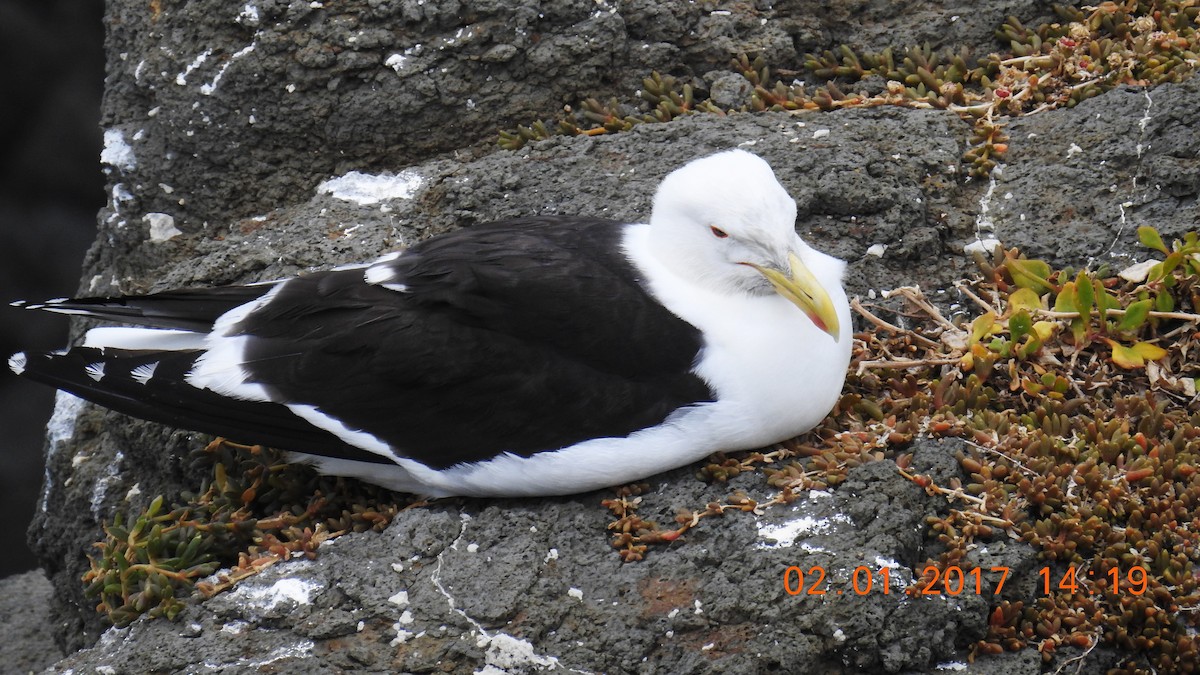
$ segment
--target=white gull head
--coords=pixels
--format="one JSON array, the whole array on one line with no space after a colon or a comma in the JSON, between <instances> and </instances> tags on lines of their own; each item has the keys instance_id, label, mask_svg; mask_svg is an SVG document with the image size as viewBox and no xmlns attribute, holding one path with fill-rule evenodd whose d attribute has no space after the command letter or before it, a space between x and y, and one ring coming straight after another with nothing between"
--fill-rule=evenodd
<instances>
[{"instance_id":1,"label":"white gull head","mask_svg":"<svg viewBox=\"0 0 1200 675\"><path fill-rule=\"evenodd\" d=\"M743 150L730 150L695 160L668 175L657 189L650 221L649 245L653 254L666 268L698 285L721 293L756 295L780 294L804 311L818 328L838 339L841 333L840 313L830 295L840 296L844 262L813 249L795 233L796 205L765 160Z\"/></svg>"}]
</instances>

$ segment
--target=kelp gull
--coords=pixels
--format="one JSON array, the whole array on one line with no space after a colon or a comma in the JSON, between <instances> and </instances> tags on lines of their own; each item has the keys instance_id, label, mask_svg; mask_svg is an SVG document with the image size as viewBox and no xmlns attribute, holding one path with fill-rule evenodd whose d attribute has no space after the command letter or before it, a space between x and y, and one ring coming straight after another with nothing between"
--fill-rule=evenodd
<instances>
[{"instance_id":1,"label":"kelp gull","mask_svg":"<svg viewBox=\"0 0 1200 675\"><path fill-rule=\"evenodd\" d=\"M153 326L95 328L79 347L50 354L15 354L8 362L13 371L119 411L160 423L288 450L293 461L311 462L323 473L356 477L391 489L431 496L503 496L568 494L624 483L698 460L711 453L764 447L807 431L825 416L839 397L850 355L851 319L841 280L845 263L811 248L795 233L796 206L764 160L736 149L696 160L668 175L658 188L647 225L571 217L528 217L472 227L431 239L363 266L323 271L256 285L177 290L141 296L70 299L18 306Z\"/></svg>"}]
</instances>

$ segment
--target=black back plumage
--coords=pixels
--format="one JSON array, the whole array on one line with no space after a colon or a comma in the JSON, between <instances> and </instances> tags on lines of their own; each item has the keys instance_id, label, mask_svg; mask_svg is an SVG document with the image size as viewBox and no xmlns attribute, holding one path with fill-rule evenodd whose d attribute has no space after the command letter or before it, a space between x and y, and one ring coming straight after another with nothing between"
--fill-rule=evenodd
<instances>
[{"instance_id":1,"label":"black back plumage","mask_svg":"<svg viewBox=\"0 0 1200 675\"><path fill-rule=\"evenodd\" d=\"M622 224L608 220L544 217L480 225L420 243L387 265L394 288L365 283L362 268L316 272L287 281L266 303L235 326L235 334L249 336L243 367L251 381L265 385L273 401L313 406L351 429L366 431L406 456L437 469L482 460L506 451L525 457L592 438L620 436L657 424L680 407L712 399L713 393L691 370L702 346L699 331L654 301L621 250ZM284 448L360 460L362 454L274 404L239 401L198 389L205 420L189 421L186 401L178 401L170 418L147 414L145 402L122 402L134 394L98 398L93 391L104 379L82 388L57 385L131 414L253 442L291 442ZM178 295L161 294L165 304L158 306L154 296L107 301L107 306L135 306L157 324L180 327L214 321L213 312L172 317L166 302L178 303ZM214 406L229 408L232 432L213 423ZM252 420L261 413L274 441L255 437ZM249 302L269 289L257 285L244 292ZM180 385L170 396L186 396L186 385Z\"/></svg>"}]
</instances>

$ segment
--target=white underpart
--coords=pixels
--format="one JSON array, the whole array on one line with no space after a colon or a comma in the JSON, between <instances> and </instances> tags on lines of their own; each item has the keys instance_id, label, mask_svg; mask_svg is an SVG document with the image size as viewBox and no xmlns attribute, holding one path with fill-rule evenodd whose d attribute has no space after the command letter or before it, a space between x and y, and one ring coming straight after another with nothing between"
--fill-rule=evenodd
<instances>
[{"instance_id":1,"label":"white underpart","mask_svg":"<svg viewBox=\"0 0 1200 675\"><path fill-rule=\"evenodd\" d=\"M242 400L268 402L272 400L263 384L250 381L249 373L244 368L247 345L253 338L235 334L237 325L252 312L268 304L287 282L278 283L259 299L239 306L227 312L217 319L212 330L204 339L205 353L198 358L195 365L185 378L190 385Z\"/></svg>"},{"instance_id":2,"label":"white underpart","mask_svg":"<svg viewBox=\"0 0 1200 675\"><path fill-rule=\"evenodd\" d=\"M86 334L82 347L107 348L130 350L177 350L200 349L205 346L205 335L195 332L182 330L127 327L102 327L89 330Z\"/></svg>"},{"instance_id":3,"label":"white underpart","mask_svg":"<svg viewBox=\"0 0 1200 675\"><path fill-rule=\"evenodd\" d=\"M706 344L696 371L717 394L718 401L679 410L662 423L624 437L591 439L557 451L539 453L527 458L507 453L487 461L435 470L409 459L396 459L396 468L355 461L300 455L326 473L356 477L395 490L431 496L532 496L575 493L616 485L672 469L715 452L759 448L802 433L820 422L836 402L849 363L852 319L841 283L825 284L838 310L841 332L835 351L813 347L832 344L833 338L817 328L799 308L777 294L750 296L701 288L670 271L649 252L648 225L630 225L625 238L626 252L638 265L660 303L704 332ZM845 264L838 259L809 250L804 261L818 278L839 280ZM358 432L334 429L335 419L304 418L359 447L379 454L381 446L353 441Z\"/></svg>"}]
</instances>

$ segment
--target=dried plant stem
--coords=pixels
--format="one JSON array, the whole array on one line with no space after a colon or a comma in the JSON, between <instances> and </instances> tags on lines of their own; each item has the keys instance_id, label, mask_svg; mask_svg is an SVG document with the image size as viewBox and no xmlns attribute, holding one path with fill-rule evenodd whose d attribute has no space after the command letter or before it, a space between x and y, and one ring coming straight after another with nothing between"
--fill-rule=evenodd
<instances>
[{"instance_id":1,"label":"dried plant stem","mask_svg":"<svg viewBox=\"0 0 1200 675\"><path fill-rule=\"evenodd\" d=\"M929 348L936 348L940 345L935 341L927 338L910 330L899 327L879 317L871 312L863 306L857 297L851 300L851 307L869 322L878 327L896 334L911 336L914 340Z\"/></svg>"},{"instance_id":2,"label":"dried plant stem","mask_svg":"<svg viewBox=\"0 0 1200 675\"><path fill-rule=\"evenodd\" d=\"M1195 314L1179 312L1162 312L1151 310L1146 315L1153 318L1172 319L1176 319L1191 322L1200 322L1200 314ZM1039 316L1058 319L1071 319L1083 317L1080 312L1068 312L1037 309L1033 311ZM1105 316L1122 316L1126 314L1126 309L1114 309L1105 310Z\"/></svg>"},{"instance_id":3,"label":"dried plant stem","mask_svg":"<svg viewBox=\"0 0 1200 675\"><path fill-rule=\"evenodd\" d=\"M903 360L883 360L863 361L858 364L858 372L860 373L868 369L902 369L940 365L951 365L960 363L961 358L933 358L931 359Z\"/></svg>"}]
</instances>

